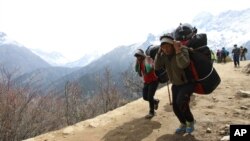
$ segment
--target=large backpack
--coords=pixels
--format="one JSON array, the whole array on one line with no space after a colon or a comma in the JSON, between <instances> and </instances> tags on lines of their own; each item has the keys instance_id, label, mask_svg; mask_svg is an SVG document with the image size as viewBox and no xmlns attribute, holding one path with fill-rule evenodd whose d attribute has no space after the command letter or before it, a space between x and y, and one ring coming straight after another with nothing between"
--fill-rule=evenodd
<instances>
[{"instance_id":1,"label":"large backpack","mask_svg":"<svg viewBox=\"0 0 250 141\"><path fill-rule=\"evenodd\" d=\"M220 83L221 81L220 77L215 69L212 64L210 60L207 59L205 55L199 52L194 50L190 50L189 53L190 59L190 63L189 67L185 69L185 72L187 77L190 82L194 82L195 83L195 87L194 92L198 94L209 94L215 90Z\"/></svg>"},{"instance_id":2,"label":"large backpack","mask_svg":"<svg viewBox=\"0 0 250 141\"><path fill-rule=\"evenodd\" d=\"M187 44L187 46L198 52L199 52L204 55L210 60L211 60L211 54L210 49L207 45L207 35L204 33L199 33L201 34L197 34L190 39L189 40Z\"/></svg>"},{"instance_id":3,"label":"large backpack","mask_svg":"<svg viewBox=\"0 0 250 141\"><path fill-rule=\"evenodd\" d=\"M202 33L204 34L197 34L190 39L187 44L188 48L193 48L189 50L190 62L191 62L189 66L185 71L189 81L195 82L195 88L194 92L198 94L209 94L214 90L216 89L219 84L220 84L221 80L212 63L211 62L211 53L209 48L207 45L207 38L206 34Z\"/></svg>"},{"instance_id":4,"label":"large backpack","mask_svg":"<svg viewBox=\"0 0 250 141\"><path fill-rule=\"evenodd\" d=\"M214 68L213 67L211 60L211 55L209 47L207 45L207 38L206 34L197 34L197 29L189 24L180 24L176 29L174 32L174 36L175 40L182 41L184 42L186 46L191 50L189 51L190 57L190 64L185 70L186 75L189 81L191 81L195 83L195 88L194 92L200 94L208 94L212 92L220 83L220 78L218 74Z\"/></svg>"},{"instance_id":5,"label":"large backpack","mask_svg":"<svg viewBox=\"0 0 250 141\"><path fill-rule=\"evenodd\" d=\"M248 51L246 47L243 49L244 54L245 53L247 53L247 51Z\"/></svg>"},{"instance_id":6,"label":"large backpack","mask_svg":"<svg viewBox=\"0 0 250 141\"><path fill-rule=\"evenodd\" d=\"M157 70L155 70L155 72L158 78L158 80L160 83L164 83L168 82L169 79L165 68L161 67L163 68L161 68ZM152 45L148 46L148 47L145 52L147 56L149 56L154 60L157 53L160 48L160 45Z\"/></svg>"},{"instance_id":7,"label":"large backpack","mask_svg":"<svg viewBox=\"0 0 250 141\"><path fill-rule=\"evenodd\" d=\"M147 56L149 56L153 59L154 59L157 53L160 48L160 45L152 45L148 46L145 52Z\"/></svg>"}]
</instances>

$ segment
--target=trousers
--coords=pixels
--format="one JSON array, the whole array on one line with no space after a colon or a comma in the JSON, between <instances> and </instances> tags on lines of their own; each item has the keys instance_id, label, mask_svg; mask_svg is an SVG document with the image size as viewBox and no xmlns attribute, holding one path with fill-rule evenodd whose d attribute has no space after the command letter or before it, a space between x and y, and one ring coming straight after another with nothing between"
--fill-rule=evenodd
<instances>
[{"instance_id":1,"label":"trousers","mask_svg":"<svg viewBox=\"0 0 250 141\"><path fill-rule=\"evenodd\" d=\"M188 84L178 85L172 85L172 92L173 110L179 121L184 124L187 122L185 121L192 122L194 121L194 119L193 115L190 109L189 102L190 104L190 97L193 93L194 89L194 83L186 83Z\"/></svg>"}]
</instances>

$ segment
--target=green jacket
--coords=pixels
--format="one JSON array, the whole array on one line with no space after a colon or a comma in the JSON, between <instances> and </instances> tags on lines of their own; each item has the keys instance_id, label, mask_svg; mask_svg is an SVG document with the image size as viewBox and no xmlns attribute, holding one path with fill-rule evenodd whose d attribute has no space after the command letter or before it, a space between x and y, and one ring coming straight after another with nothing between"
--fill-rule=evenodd
<instances>
[{"instance_id":1,"label":"green jacket","mask_svg":"<svg viewBox=\"0 0 250 141\"><path fill-rule=\"evenodd\" d=\"M172 55L168 55L161 53L157 53L157 54L155 58L155 70L157 70L163 67L165 67L167 71L170 82L175 85L181 85L187 83L189 83L188 82L184 69L188 67L190 63L188 48L184 46L182 46L181 49L181 53Z\"/></svg>"}]
</instances>

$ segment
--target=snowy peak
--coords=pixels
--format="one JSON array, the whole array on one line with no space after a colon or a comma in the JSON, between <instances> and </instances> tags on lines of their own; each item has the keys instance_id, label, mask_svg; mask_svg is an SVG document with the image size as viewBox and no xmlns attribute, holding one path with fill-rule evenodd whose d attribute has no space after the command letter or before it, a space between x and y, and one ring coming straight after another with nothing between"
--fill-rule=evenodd
<instances>
[{"instance_id":1,"label":"snowy peak","mask_svg":"<svg viewBox=\"0 0 250 141\"><path fill-rule=\"evenodd\" d=\"M101 53L96 51L97 52L90 52L84 55L79 59L75 61L72 61L60 53L58 52L46 52L39 49L32 49L32 52L39 56L44 60L50 64L50 65L55 66L61 66L73 68L74 67L83 67L87 65L93 61L97 59L102 55Z\"/></svg>"},{"instance_id":2,"label":"snowy peak","mask_svg":"<svg viewBox=\"0 0 250 141\"><path fill-rule=\"evenodd\" d=\"M8 37L6 33L0 31L0 45L7 44L15 45L21 47L22 47L24 46L18 43L12 39Z\"/></svg>"},{"instance_id":3,"label":"snowy peak","mask_svg":"<svg viewBox=\"0 0 250 141\"><path fill-rule=\"evenodd\" d=\"M62 53L56 52L48 52L50 53L41 50L39 49L32 49L32 52L39 56L44 60L50 64L50 65L55 66L62 66L66 64L68 61L69 63L69 59L68 59L61 54Z\"/></svg>"},{"instance_id":4,"label":"snowy peak","mask_svg":"<svg viewBox=\"0 0 250 141\"><path fill-rule=\"evenodd\" d=\"M220 14L217 16L211 16L213 15L206 13L208 14L203 13L197 17L196 16L193 21L196 25L197 23L199 27L202 28L206 29L206 31L216 30L218 31L227 30L231 30L235 32L246 32L245 28L249 29L250 14L250 9L245 9L247 10L239 11L231 11L224 12Z\"/></svg>"},{"instance_id":5,"label":"snowy peak","mask_svg":"<svg viewBox=\"0 0 250 141\"><path fill-rule=\"evenodd\" d=\"M196 16L194 18L193 23L195 23L195 26L201 28L203 28L205 22L206 23L207 23L213 19L213 15L211 13L207 12L202 12L200 13Z\"/></svg>"},{"instance_id":6,"label":"snowy peak","mask_svg":"<svg viewBox=\"0 0 250 141\"><path fill-rule=\"evenodd\" d=\"M50 65L39 57L33 53L28 49L22 45L11 39L4 33L2 32L0 32L0 64L4 66L7 70L8 71L13 72L11 71L17 70L17 76L25 73L30 72L34 70L39 68L43 68L50 67Z\"/></svg>"},{"instance_id":7,"label":"snowy peak","mask_svg":"<svg viewBox=\"0 0 250 141\"><path fill-rule=\"evenodd\" d=\"M5 40L6 34L2 32L0 32L0 44L2 44Z\"/></svg>"},{"instance_id":8,"label":"snowy peak","mask_svg":"<svg viewBox=\"0 0 250 141\"><path fill-rule=\"evenodd\" d=\"M240 11L234 11L230 10L230 11L223 12L215 16L209 13L201 13L194 18L192 24L198 28L198 33L203 32L207 33L208 39L208 45L213 49L220 49L223 47L230 48L235 44L242 45L244 46L250 39L250 30L249 26L250 20L250 8Z\"/></svg>"},{"instance_id":9,"label":"snowy peak","mask_svg":"<svg viewBox=\"0 0 250 141\"><path fill-rule=\"evenodd\" d=\"M3 32L0 32L0 40L2 40L2 38L3 38L7 35Z\"/></svg>"},{"instance_id":10,"label":"snowy peak","mask_svg":"<svg viewBox=\"0 0 250 141\"><path fill-rule=\"evenodd\" d=\"M161 35L154 35L151 33L149 33L147 37L146 42L147 43L150 45L155 45L160 44L159 40L159 36Z\"/></svg>"},{"instance_id":11,"label":"snowy peak","mask_svg":"<svg viewBox=\"0 0 250 141\"><path fill-rule=\"evenodd\" d=\"M156 39L156 37L151 33L149 33L147 37L147 41L157 40Z\"/></svg>"},{"instance_id":12,"label":"snowy peak","mask_svg":"<svg viewBox=\"0 0 250 141\"><path fill-rule=\"evenodd\" d=\"M83 67L98 59L98 58L102 56L102 53L98 52L93 52L91 53L85 54L83 57L76 61L65 64L66 67L72 67L70 68L77 67Z\"/></svg>"}]
</instances>

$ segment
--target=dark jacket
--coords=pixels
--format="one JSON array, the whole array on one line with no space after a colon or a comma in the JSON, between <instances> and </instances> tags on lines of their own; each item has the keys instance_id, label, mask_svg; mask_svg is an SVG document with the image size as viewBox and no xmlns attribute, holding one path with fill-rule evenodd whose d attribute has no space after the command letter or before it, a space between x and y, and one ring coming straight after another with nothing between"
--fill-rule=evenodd
<instances>
[{"instance_id":1,"label":"dark jacket","mask_svg":"<svg viewBox=\"0 0 250 141\"><path fill-rule=\"evenodd\" d=\"M237 48L237 47L233 49L232 52L233 56L239 56L240 54L240 48Z\"/></svg>"}]
</instances>

